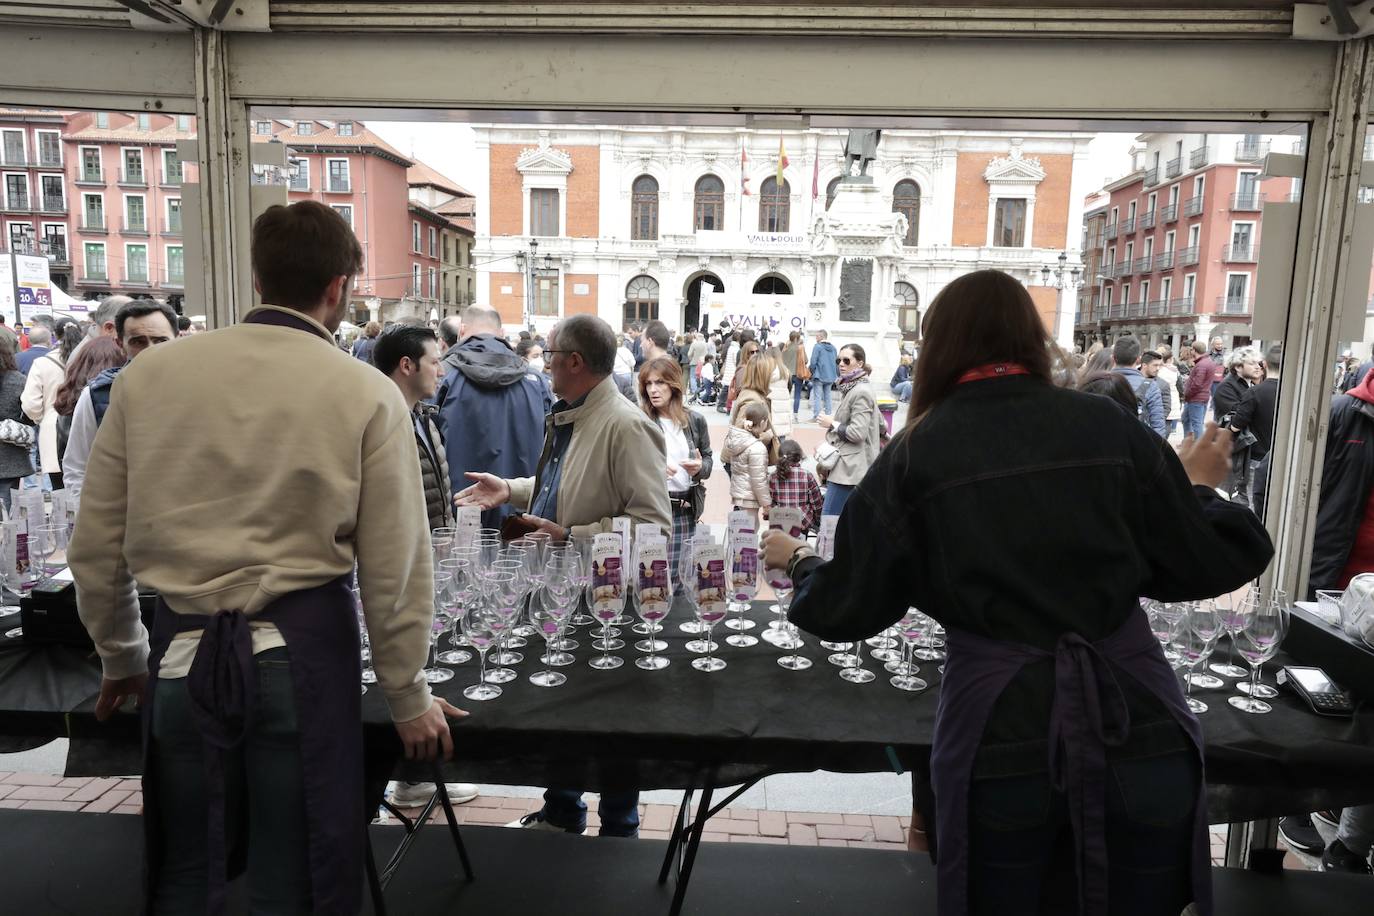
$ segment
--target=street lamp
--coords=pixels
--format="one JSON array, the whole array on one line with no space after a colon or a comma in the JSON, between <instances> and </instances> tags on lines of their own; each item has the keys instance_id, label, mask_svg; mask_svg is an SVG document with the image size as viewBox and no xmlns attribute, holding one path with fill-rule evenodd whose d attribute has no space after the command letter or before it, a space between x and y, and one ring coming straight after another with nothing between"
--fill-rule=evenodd
<instances>
[{"instance_id":1,"label":"street lamp","mask_svg":"<svg viewBox=\"0 0 1374 916\"><path fill-rule=\"evenodd\" d=\"M538 241L534 238L530 238L528 251L516 251L515 256L517 265L525 279L525 289L523 323L527 330L534 332L532 318L535 312L535 281L539 270L550 270L552 266L552 259L546 252L541 262L538 256Z\"/></svg>"},{"instance_id":2,"label":"street lamp","mask_svg":"<svg viewBox=\"0 0 1374 916\"><path fill-rule=\"evenodd\" d=\"M1046 266L1042 268L1042 286L1052 286L1059 290L1081 288L1085 283L1080 266L1074 266L1071 270L1067 270L1068 256L1066 252L1061 252L1057 260L1057 267Z\"/></svg>"}]
</instances>

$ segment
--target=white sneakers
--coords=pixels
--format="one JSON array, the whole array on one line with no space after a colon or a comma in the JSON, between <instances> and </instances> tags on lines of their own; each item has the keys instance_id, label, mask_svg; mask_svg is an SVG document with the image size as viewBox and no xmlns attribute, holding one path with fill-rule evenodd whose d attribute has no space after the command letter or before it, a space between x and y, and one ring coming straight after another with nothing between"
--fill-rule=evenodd
<instances>
[{"instance_id":1,"label":"white sneakers","mask_svg":"<svg viewBox=\"0 0 1374 916\"><path fill-rule=\"evenodd\" d=\"M567 831L539 818L538 812L533 812L503 826L510 828L522 828L540 831L566 833Z\"/></svg>"},{"instance_id":2,"label":"white sneakers","mask_svg":"<svg viewBox=\"0 0 1374 916\"><path fill-rule=\"evenodd\" d=\"M420 807L426 804L436 791L436 784L427 782L413 783L394 781L388 785L387 795L391 803L401 808ZM461 804L472 801L480 795L476 784L460 783L445 783L450 803Z\"/></svg>"}]
</instances>

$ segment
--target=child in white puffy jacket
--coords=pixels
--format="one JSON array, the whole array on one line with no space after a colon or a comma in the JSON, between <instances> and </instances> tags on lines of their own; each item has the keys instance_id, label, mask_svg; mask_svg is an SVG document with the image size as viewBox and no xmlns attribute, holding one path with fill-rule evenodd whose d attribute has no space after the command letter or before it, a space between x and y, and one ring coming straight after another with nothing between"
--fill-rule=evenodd
<instances>
[{"instance_id":1,"label":"child in white puffy jacket","mask_svg":"<svg viewBox=\"0 0 1374 916\"><path fill-rule=\"evenodd\" d=\"M721 459L730 464L730 486L732 502L735 509L754 510L756 524L758 509L771 507L768 467L776 461L778 444L770 423L768 403L760 401L747 404L741 411L727 434Z\"/></svg>"}]
</instances>

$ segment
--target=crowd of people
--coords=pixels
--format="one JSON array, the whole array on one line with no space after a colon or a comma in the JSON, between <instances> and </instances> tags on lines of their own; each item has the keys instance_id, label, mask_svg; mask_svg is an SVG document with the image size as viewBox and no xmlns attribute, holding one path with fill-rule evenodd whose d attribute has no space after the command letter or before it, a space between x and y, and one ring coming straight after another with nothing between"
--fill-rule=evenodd
<instances>
[{"instance_id":1,"label":"crowd of people","mask_svg":"<svg viewBox=\"0 0 1374 916\"><path fill-rule=\"evenodd\" d=\"M1178 788L1174 819L1150 834L1186 858L1199 786L1193 720L1150 632L1138 633L1139 595L1210 597L1255 578L1273 550L1248 504L1253 475L1234 459L1238 433L1270 436L1281 352L1194 346L1183 361L1127 338L1078 357L1052 346L1023 286L991 270L956 280L930 306L921 355L903 362L887 387L910 407L906 429L890 437L864 347L816 332L771 342L750 327L674 334L659 320L615 330L592 314L564 318L547 333L506 338L499 313L480 305L441 321L366 325L355 342L338 336L362 253L347 223L331 208L309 201L269 208L253 225L252 267L264 303L236 325L179 342L177 315L150 300L118 303L94 315L94 337L48 348L64 377L43 368L18 385L0 346L0 405L53 413L54 464L22 464L16 448L0 448L0 471L55 474L84 495L69 555L82 616L105 668L96 717L105 719L129 697L141 696L150 725L145 800L155 901L171 911L220 892L224 850L204 829L230 807L270 802L271 817L249 819L248 893L265 909L347 909L357 901L362 823L356 586L376 674L407 758L451 757L450 720L467 714L433 695L424 676L433 618L430 531L452 525L456 508L481 511L484 525L572 540L612 531L619 517L668 533L675 560L700 521L715 460L705 410L729 416L719 461L728 474L731 505L765 519L773 506L800 507L808 531L825 515L839 516L834 561L823 563L805 543L768 533L764 551L798 583L795 620L824 639L867 637L917 605L951 630L949 680L996 674L1006 689L951 691L990 732L961 732L941 708L958 750L938 763L936 781L965 788L972 827L953 829L950 887L974 894L975 911L1006 911L1040 871L1064 869L1055 836L1067 823L1041 764L1054 678L1027 658L1121 633L1128 652L1108 654L1149 689L1127 692L1133 721L1164 724L1121 759L1152 798L1163 785ZM1131 850L1112 847L1112 894L1139 894L1138 907L1189 900L1197 878L1180 861L1138 872ZM1046 794L1047 817L1016 840L1045 853L1029 871L999 872L990 824L1027 792ZM582 833L588 818L582 788L569 777L521 827ZM638 792L602 793L600 834L636 836ZM473 799L475 785L396 784L396 797ZM825 439L808 457L794 434L804 396ZM1173 538L1142 538L1145 507L1182 523ZM142 629L133 582L160 595L154 633ZM211 684L258 682L253 716ZM1355 389L1351 422L1374 422L1374 379ZM1166 440L1178 423L1192 431L1210 405L1215 418L1176 450ZM1374 456L1349 472L1368 501ZM1134 830L1139 824L1107 803L1107 816ZM1247 498L1216 496L1223 482ZM987 556L1009 566L990 577Z\"/></svg>"}]
</instances>

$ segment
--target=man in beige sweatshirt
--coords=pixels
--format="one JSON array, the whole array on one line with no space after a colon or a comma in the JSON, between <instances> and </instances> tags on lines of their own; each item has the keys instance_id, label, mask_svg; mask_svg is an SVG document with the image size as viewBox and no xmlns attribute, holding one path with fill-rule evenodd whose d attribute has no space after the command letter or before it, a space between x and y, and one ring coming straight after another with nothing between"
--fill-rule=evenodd
<instances>
[{"instance_id":1,"label":"man in beige sweatshirt","mask_svg":"<svg viewBox=\"0 0 1374 916\"><path fill-rule=\"evenodd\" d=\"M423 676L433 612L431 549L410 413L397 386L370 365L352 359L333 345L362 252L348 225L331 208L309 201L270 209L255 222L252 249L255 280L265 302L240 324L149 350L120 373L94 443L70 557L82 619L96 646L104 671L96 718L108 718L127 696L141 696L145 710L145 817L150 827L150 887L155 911L201 911L223 897L224 823L251 806L246 839L248 888L257 910L353 912L362 881L363 814L358 636L350 580L355 568L377 676L408 758L431 759L453 751L446 717L463 714L431 694ZM151 639L140 618L134 580L161 597Z\"/></svg>"}]
</instances>

